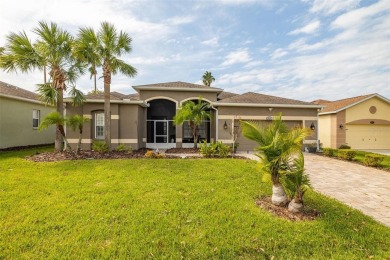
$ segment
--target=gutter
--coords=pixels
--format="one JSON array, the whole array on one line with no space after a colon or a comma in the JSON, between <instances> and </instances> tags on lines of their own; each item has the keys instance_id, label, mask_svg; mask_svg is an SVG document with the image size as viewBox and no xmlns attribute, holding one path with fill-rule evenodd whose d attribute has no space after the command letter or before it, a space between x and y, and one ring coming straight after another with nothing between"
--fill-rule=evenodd
<instances>
[{"instance_id":1,"label":"gutter","mask_svg":"<svg viewBox=\"0 0 390 260\"><path fill-rule=\"evenodd\" d=\"M147 107L147 103L143 102L145 101L133 100L134 101L123 99L125 100L110 100L110 103L119 104L130 104L139 105L143 107ZM84 103L104 103L104 99L86 99ZM67 103L71 103L71 100L69 99L64 99L64 102Z\"/></svg>"}]
</instances>

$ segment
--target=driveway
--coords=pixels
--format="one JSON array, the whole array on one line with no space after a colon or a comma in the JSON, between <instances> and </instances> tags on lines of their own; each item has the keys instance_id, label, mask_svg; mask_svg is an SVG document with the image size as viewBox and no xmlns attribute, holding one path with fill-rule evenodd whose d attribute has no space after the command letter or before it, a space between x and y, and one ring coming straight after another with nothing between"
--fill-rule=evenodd
<instances>
[{"instance_id":1,"label":"driveway","mask_svg":"<svg viewBox=\"0 0 390 260\"><path fill-rule=\"evenodd\" d=\"M360 210L365 214L390 227L390 172L380 170L352 163L313 154L305 153L305 168L310 177L313 188L321 193L334 198L356 209Z\"/></svg>"},{"instance_id":2,"label":"driveway","mask_svg":"<svg viewBox=\"0 0 390 260\"><path fill-rule=\"evenodd\" d=\"M336 199L352 207L361 211L365 214L390 227L390 172L383 171L357 164L308 153L304 153L305 159L305 168L310 177L311 183L315 190L323 194ZM240 153L238 154L254 160L259 160L253 153Z\"/></svg>"}]
</instances>

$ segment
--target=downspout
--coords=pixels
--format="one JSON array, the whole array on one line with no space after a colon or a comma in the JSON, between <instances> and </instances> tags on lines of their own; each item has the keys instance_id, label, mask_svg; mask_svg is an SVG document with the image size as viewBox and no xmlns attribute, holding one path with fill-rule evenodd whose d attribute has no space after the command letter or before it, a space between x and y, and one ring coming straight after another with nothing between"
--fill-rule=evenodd
<instances>
[{"instance_id":1,"label":"downspout","mask_svg":"<svg viewBox=\"0 0 390 260\"><path fill-rule=\"evenodd\" d=\"M211 104L211 108L215 110L216 116L216 120L215 118L216 122L216 138L215 142L219 141L218 140L218 109L217 109L212 105Z\"/></svg>"}]
</instances>

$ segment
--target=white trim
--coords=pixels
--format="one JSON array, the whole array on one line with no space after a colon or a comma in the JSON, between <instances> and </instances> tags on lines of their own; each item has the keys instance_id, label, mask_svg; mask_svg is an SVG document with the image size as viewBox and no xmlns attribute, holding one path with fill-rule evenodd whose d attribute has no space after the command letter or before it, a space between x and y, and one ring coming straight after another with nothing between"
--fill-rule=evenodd
<instances>
[{"instance_id":1,"label":"white trim","mask_svg":"<svg viewBox=\"0 0 390 260\"><path fill-rule=\"evenodd\" d=\"M119 115L111 115L111 120L114 120L112 119L117 120L119 119Z\"/></svg>"},{"instance_id":2,"label":"white trim","mask_svg":"<svg viewBox=\"0 0 390 260\"><path fill-rule=\"evenodd\" d=\"M92 119L92 115L90 114L83 114L83 117L90 119Z\"/></svg>"},{"instance_id":3,"label":"white trim","mask_svg":"<svg viewBox=\"0 0 390 260\"><path fill-rule=\"evenodd\" d=\"M343 107L337 110L333 111L325 112L317 114L319 115L334 114L349 108L353 106L357 105L374 97L377 97L389 103L390 103L390 100L378 94L374 94L370 96L359 101L353 103L349 105ZM333 101L336 102L338 101ZM331 103L333 103L332 101Z\"/></svg>"},{"instance_id":4,"label":"white trim","mask_svg":"<svg viewBox=\"0 0 390 260\"><path fill-rule=\"evenodd\" d=\"M176 142L178 143L182 143L183 139L182 141L182 138L176 138Z\"/></svg>"},{"instance_id":5,"label":"white trim","mask_svg":"<svg viewBox=\"0 0 390 260\"><path fill-rule=\"evenodd\" d=\"M175 91L192 92L217 92L219 93L223 91L223 89L215 88L178 88L160 87L151 87L137 86L133 86L133 90L134 88L137 92L140 90L146 90L153 91L157 90L170 91Z\"/></svg>"},{"instance_id":6,"label":"white trim","mask_svg":"<svg viewBox=\"0 0 390 260\"><path fill-rule=\"evenodd\" d=\"M150 101L152 101L158 99L162 99L169 100L175 103L176 105L176 109L180 107L177 106L179 106L179 102L176 100L172 98L164 96L158 96L150 98L149 98L144 101L147 103Z\"/></svg>"},{"instance_id":7,"label":"white trim","mask_svg":"<svg viewBox=\"0 0 390 260\"><path fill-rule=\"evenodd\" d=\"M138 143L138 139L111 139L111 143L118 144L125 143L129 143L134 144Z\"/></svg>"},{"instance_id":8,"label":"white trim","mask_svg":"<svg viewBox=\"0 0 390 260\"><path fill-rule=\"evenodd\" d=\"M213 105L217 107L221 106L240 107L267 107L267 108L271 107L276 108L274 107L285 108L322 108L325 106L317 105L304 105L284 104L272 104L252 103L230 103L214 102Z\"/></svg>"},{"instance_id":9,"label":"white trim","mask_svg":"<svg viewBox=\"0 0 390 260\"><path fill-rule=\"evenodd\" d=\"M230 115L219 115L218 118L220 120L264 120L271 121L267 118L269 118L269 116L250 116ZM297 121L308 120L312 120L317 121L317 116L308 117L300 116L282 116L282 120L286 120L293 121L291 120Z\"/></svg>"},{"instance_id":10,"label":"white trim","mask_svg":"<svg viewBox=\"0 0 390 260\"><path fill-rule=\"evenodd\" d=\"M146 143L146 148L151 149L163 149L176 148L176 143Z\"/></svg>"},{"instance_id":11,"label":"white trim","mask_svg":"<svg viewBox=\"0 0 390 260\"><path fill-rule=\"evenodd\" d=\"M182 143L182 148L193 148L194 147L194 143Z\"/></svg>"},{"instance_id":12,"label":"white trim","mask_svg":"<svg viewBox=\"0 0 390 260\"><path fill-rule=\"evenodd\" d=\"M199 96L197 97L192 97L184 99L179 102L180 107L182 106L184 102L191 100L199 100L200 97L201 97L203 102L203 100L206 101L211 105L213 102L207 99L200 96Z\"/></svg>"},{"instance_id":13,"label":"white trim","mask_svg":"<svg viewBox=\"0 0 390 260\"><path fill-rule=\"evenodd\" d=\"M82 139L82 144L90 144L92 143L92 139ZM68 142L73 144L78 143L78 140L80 139L67 139Z\"/></svg>"}]
</instances>

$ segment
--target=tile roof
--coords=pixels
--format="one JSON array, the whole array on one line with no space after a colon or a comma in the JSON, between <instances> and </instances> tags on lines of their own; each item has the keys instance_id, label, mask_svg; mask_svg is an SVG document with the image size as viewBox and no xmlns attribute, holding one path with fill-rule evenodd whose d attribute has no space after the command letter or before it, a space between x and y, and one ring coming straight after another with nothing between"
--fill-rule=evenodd
<instances>
[{"instance_id":1,"label":"tile roof","mask_svg":"<svg viewBox=\"0 0 390 260\"><path fill-rule=\"evenodd\" d=\"M327 101L329 102L322 104L326 107L320 112L323 113L334 112L342 109L355 103L365 99L372 96L377 95L375 94L368 94L370 95L365 95L353 97L335 101Z\"/></svg>"},{"instance_id":2,"label":"tile roof","mask_svg":"<svg viewBox=\"0 0 390 260\"><path fill-rule=\"evenodd\" d=\"M312 103L296 100L278 97L251 92L248 92L241 95L236 95L229 98L224 99L216 103L235 103L262 104L270 104L291 105L313 105Z\"/></svg>"},{"instance_id":3,"label":"tile roof","mask_svg":"<svg viewBox=\"0 0 390 260\"><path fill-rule=\"evenodd\" d=\"M316 100L315 100L311 102L311 103L319 105L323 105L327 103L332 102L332 101L320 99Z\"/></svg>"},{"instance_id":4,"label":"tile roof","mask_svg":"<svg viewBox=\"0 0 390 260\"><path fill-rule=\"evenodd\" d=\"M237 95L239 94L228 92L224 91L220 93L219 92L217 99L220 100L226 99Z\"/></svg>"},{"instance_id":5,"label":"tile roof","mask_svg":"<svg viewBox=\"0 0 390 260\"><path fill-rule=\"evenodd\" d=\"M39 95L33 92L14 86L4 82L0 81L0 94L22 98L34 100L34 101L39 100Z\"/></svg>"},{"instance_id":6,"label":"tile roof","mask_svg":"<svg viewBox=\"0 0 390 260\"><path fill-rule=\"evenodd\" d=\"M139 95L138 93L132 94L128 94L128 95L117 92L110 92L110 100L121 100L126 99L135 100L139 100ZM96 94L91 94L85 95L85 98L88 100L104 100L104 93L98 93Z\"/></svg>"},{"instance_id":7,"label":"tile roof","mask_svg":"<svg viewBox=\"0 0 390 260\"><path fill-rule=\"evenodd\" d=\"M134 86L135 88L139 87L162 88L180 88L199 89L213 89L218 90L218 88L210 87L203 85L190 83L178 81L176 82L158 83L154 84L140 85Z\"/></svg>"}]
</instances>

